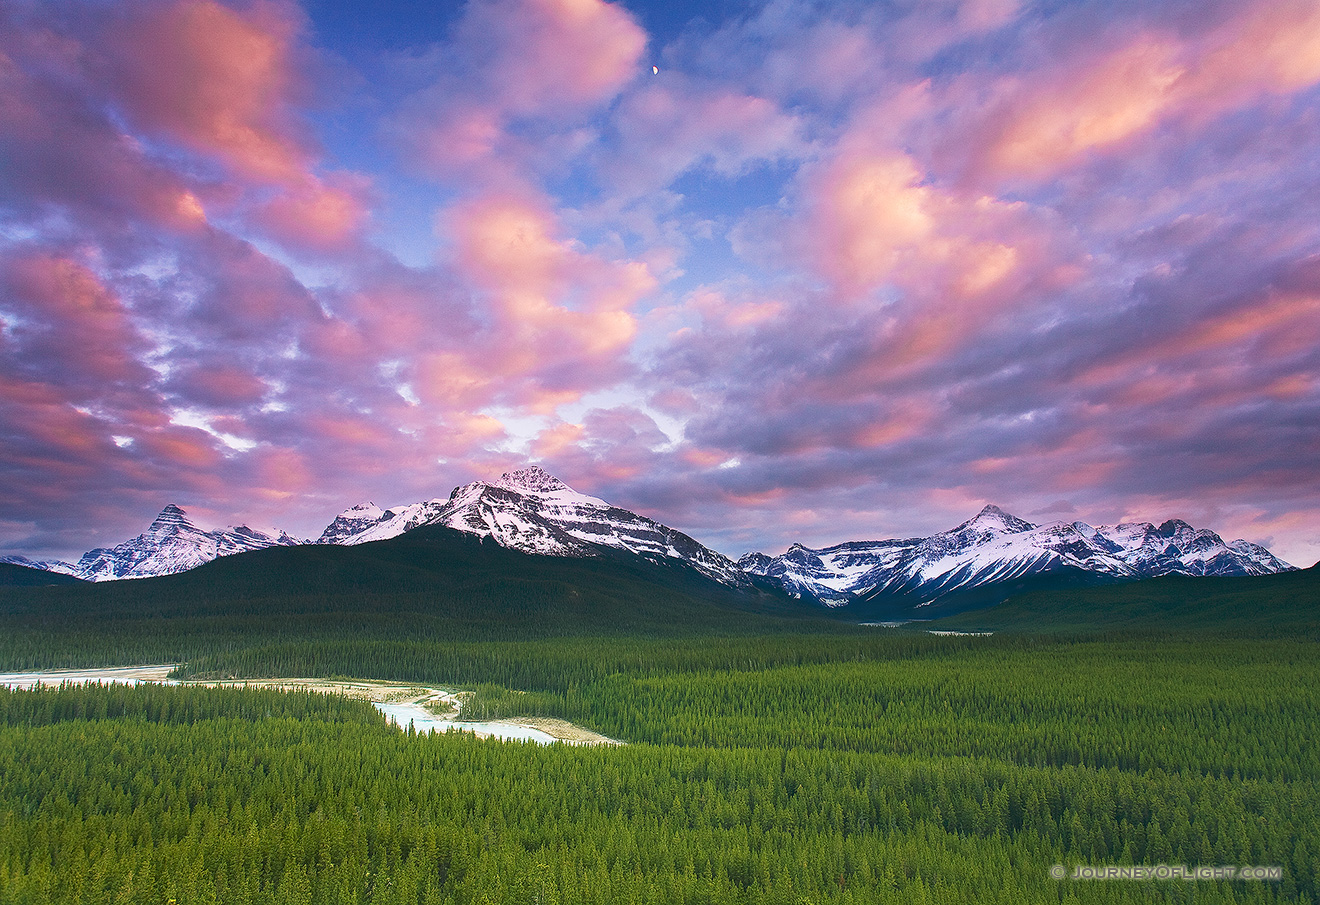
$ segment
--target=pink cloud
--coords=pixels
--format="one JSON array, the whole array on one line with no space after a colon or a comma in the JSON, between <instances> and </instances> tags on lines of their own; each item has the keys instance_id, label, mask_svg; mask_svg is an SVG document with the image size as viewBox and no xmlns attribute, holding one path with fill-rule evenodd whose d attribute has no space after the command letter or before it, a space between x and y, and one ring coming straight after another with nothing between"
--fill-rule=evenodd
<instances>
[{"instance_id":1,"label":"pink cloud","mask_svg":"<svg viewBox=\"0 0 1320 905\"><path fill-rule=\"evenodd\" d=\"M486 346L467 366L451 360L437 370L449 391L478 390L483 384L510 380L521 381L524 388L512 397L543 413L574 399L585 389L599 384L605 374L617 374L620 360L638 331L631 308L642 295L654 288L655 282L644 264L610 261L575 248L574 244L556 236L554 218L540 205L515 196L492 196L465 202L447 213L446 221L455 241L455 268L485 294L492 323Z\"/></svg>"},{"instance_id":2,"label":"pink cloud","mask_svg":"<svg viewBox=\"0 0 1320 905\"><path fill-rule=\"evenodd\" d=\"M1307 368L1305 356L1320 345L1320 294L1294 290L1247 297L1200 315L1186 316L1184 322L1145 342L1131 341L1124 350L1107 355L1105 359L1077 375L1076 380L1082 387L1105 388L1114 400L1133 405L1197 399L1199 408L1208 403L1223 406L1241 403L1266 391L1274 393L1308 389L1312 385L1306 374L1278 372L1292 363ZM1274 367L1267 369L1259 366L1269 362Z\"/></svg>"},{"instance_id":3,"label":"pink cloud","mask_svg":"<svg viewBox=\"0 0 1320 905\"><path fill-rule=\"evenodd\" d=\"M53 204L76 212L82 222L102 218L115 223L129 216L184 231L195 229L199 221L199 203L186 177L149 158L135 137L124 134L106 115L85 71L86 51L80 40L20 21L8 20L0 13L0 137L5 149L5 166L0 169L0 190L17 210L29 211Z\"/></svg>"},{"instance_id":4,"label":"pink cloud","mask_svg":"<svg viewBox=\"0 0 1320 905\"><path fill-rule=\"evenodd\" d=\"M433 85L400 112L386 89L334 111L337 124L382 115L430 150L429 173L462 178L441 186L435 263L411 268L368 246L374 204L397 184L387 172L375 183L320 159L305 112L315 37L292 4L138 0L47 16L38 3L0 9L0 192L10 243L0 304L0 419L7 437L0 468L1 507L26 519L79 495L150 516L169 494L213 491L238 518L290 512L310 530L358 497L404 503L519 464L523 447L585 489L724 539L816 529L834 541L929 519L930 488L948 488L959 519L984 503L1066 494L1077 507L1108 492L1190 499L1211 482L1268 509L1314 484L1315 287L1276 279L1272 261L1314 252L1312 121L1295 97L1318 79L1315 9L1306 3L1213 4L1201 14L1028 8L997 1L837 8L793 0L765 5L714 35L697 28L660 54L658 77L642 57L646 36L618 4L475 0L427 62ZM674 180L688 172L727 178L730 191L682 197ZM647 405L580 412L596 396L647 395ZM1185 212L1196 227L1174 235L1151 227Z\"/></svg>"},{"instance_id":5,"label":"pink cloud","mask_svg":"<svg viewBox=\"0 0 1320 905\"><path fill-rule=\"evenodd\" d=\"M21 207L52 205L77 212L77 222L88 229L99 219L116 229L125 216L150 229L196 237L211 227L257 229L295 250L344 252L359 239L368 220L368 179L343 171L320 175L301 107L311 93L307 81L316 60L301 42L301 15L293 5L261 1L240 11L212 0L173 0L84 9L82 16L47 22L38 17L18 18L0 28L0 136L5 139L8 168L0 177L0 190L7 182Z\"/></svg>"},{"instance_id":6,"label":"pink cloud","mask_svg":"<svg viewBox=\"0 0 1320 905\"><path fill-rule=\"evenodd\" d=\"M383 361L406 359L415 354L432 352L443 346L471 347L480 328L481 312L472 306L470 294L450 275L433 270L412 271L392 263L385 263L378 268L365 270L337 306L340 318L318 322L308 333L308 344L318 359L328 357L344 360L358 360L374 356Z\"/></svg>"},{"instance_id":7,"label":"pink cloud","mask_svg":"<svg viewBox=\"0 0 1320 905\"><path fill-rule=\"evenodd\" d=\"M1035 175L1048 174L1088 150L1106 148L1152 127L1167 112L1184 69L1178 64L1179 47L1174 41L1144 35L1068 79L1053 84L1035 97L1027 87L1028 99L1015 101L987 150L985 165L992 171Z\"/></svg>"},{"instance_id":8,"label":"pink cloud","mask_svg":"<svg viewBox=\"0 0 1320 905\"><path fill-rule=\"evenodd\" d=\"M585 436L584 425L565 422L559 422L537 434L530 448L533 458L540 459L552 459L571 453L579 448Z\"/></svg>"},{"instance_id":9,"label":"pink cloud","mask_svg":"<svg viewBox=\"0 0 1320 905\"><path fill-rule=\"evenodd\" d=\"M816 181L813 223L809 231L821 268L845 294L854 295L900 277L910 260L928 254L936 227L937 212L931 208L939 201L937 191L922 184L922 175L912 161L901 155L845 155L828 167Z\"/></svg>"},{"instance_id":10,"label":"pink cloud","mask_svg":"<svg viewBox=\"0 0 1320 905\"><path fill-rule=\"evenodd\" d=\"M1188 354L1252 342L1256 347L1251 351L1264 355L1281 358L1314 348L1320 340L1320 294L1288 294L1270 295L1248 307L1213 317L1195 327L1164 350L1170 354Z\"/></svg>"},{"instance_id":11,"label":"pink cloud","mask_svg":"<svg viewBox=\"0 0 1320 905\"><path fill-rule=\"evenodd\" d=\"M593 409L585 413L580 423L556 422L540 432L531 445L531 453L575 486L602 490L613 483L624 483L641 479L663 467L664 454L655 451L669 444L669 440L649 415L630 405L622 405L607 409Z\"/></svg>"},{"instance_id":12,"label":"pink cloud","mask_svg":"<svg viewBox=\"0 0 1320 905\"><path fill-rule=\"evenodd\" d=\"M76 495L131 494L143 486L159 486L161 482L218 491L223 483L216 471L222 461L213 436L194 428L172 425L156 373L141 362L151 348L136 322L137 316L116 292L83 261L30 249L0 258L0 349L0 429L11 438L0 457L1 486L25 489L24 494L46 481L60 481L64 493ZM5 497L4 505L27 506L31 503Z\"/></svg>"},{"instance_id":13,"label":"pink cloud","mask_svg":"<svg viewBox=\"0 0 1320 905\"><path fill-rule=\"evenodd\" d=\"M259 448L253 451L254 495L270 503L276 503L298 498L310 491L316 490L320 480L307 455L289 448Z\"/></svg>"},{"instance_id":14,"label":"pink cloud","mask_svg":"<svg viewBox=\"0 0 1320 905\"><path fill-rule=\"evenodd\" d=\"M964 75L944 94L943 103L973 111L936 154L948 160L969 155L968 172L976 179L1045 179L1093 154L1116 152L1162 126L1192 127L1266 97L1306 89L1320 81L1320 11L1312 2L1258 2L1238 5L1228 19L1195 32L1152 27L1101 46L1099 50L1082 49L1048 70L1012 76L987 85L981 73Z\"/></svg>"},{"instance_id":15,"label":"pink cloud","mask_svg":"<svg viewBox=\"0 0 1320 905\"><path fill-rule=\"evenodd\" d=\"M621 5L590 0L478 0L469 11L466 26L495 45L488 75L500 82L503 101L512 112L524 113L565 104L592 105L611 98L625 82L634 77L648 37Z\"/></svg>"},{"instance_id":16,"label":"pink cloud","mask_svg":"<svg viewBox=\"0 0 1320 905\"><path fill-rule=\"evenodd\" d=\"M324 252L341 252L348 249L361 238L370 215L366 194L369 183L365 178L354 174L337 174L325 179L309 176L286 188L259 208L254 219L268 233L279 239L287 246Z\"/></svg>"},{"instance_id":17,"label":"pink cloud","mask_svg":"<svg viewBox=\"0 0 1320 905\"><path fill-rule=\"evenodd\" d=\"M491 166L507 177L501 156L514 151L519 143L508 136L509 125L518 118L570 119L613 98L640 70L640 58L647 41L646 35L622 6L595 0L476 0L468 4L447 52L438 58L442 65L436 86L413 99L412 109L396 122L403 143L414 149L427 168L440 173L470 173ZM532 149L522 148L521 153L537 153Z\"/></svg>"},{"instance_id":18,"label":"pink cloud","mask_svg":"<svg viewBox=\"0 0 1320 905\"><path fill-rule=\"evenodd\" d=\"M695 167L708 167L724 177L735 177L757 164L799 159L811 153L803 122L768 99L722 87L700 84L675 73L666 75L626 97L611 120L621 135L621 144L603 165L608 176L626 191L639 194L669 185L680 174Z\"/></svg>"},{"instance_id":19,"label":"pink cloud","mask_svg":"<svg viewBox=\"0 0 1320 905\"><path fill-rule=\"evenodd\" d=\"M205 473L217 466L221 457L213 437L201 429L174 426L162 429L137 433L133 438L136 446L149 458L176 468L182 468Z\"/></svg>"},{"instance_id":20,"label":"pink cloud","mask_svg":"<svg viewBox=\"0 0 1320 905\"><path fill-rule=\"evenodd\" d=\"M278 345L286 342L302 331L323 321L322 312L311 292L299 282L287 267L263 253L252 244L220 230L210 229L189 249L195 258L183 298L164 300L174 310L186 303L187 326L195 338L218 337L258 344Z\"/></svg>"},{"instance_id":21,"label":"pink cloud","mask_svg":"<svg viewBox=\"0 0 1320 905\"><path fill-rule=\"evenodd\" d=\"M458 456L479 454L507 436L504 425L496 418L488 414L458 411L450 414L443 420L443 429L435 448L442 453Z\"/></svg>"},{"instance_id":22,"label":"pink cloud","mask_svg":"<svg viewBox=\"0 0 1320 905\"><path fill-rule=\"evenodd\" d=\"M246 370L230 364L211 364L182 368L178 374L172 376L168 387L190 402L224 408L245 406L260 402L269 388L264 380Z\"/></svg>"},{"instance_id":23,"label":"pink cloud","mask_svg":"<svg viewBox=\"0 0 1320 905\"><path fill-rule=\"evenodd\" d=\"M1210 112L1249 102L1261 93L1286 93L1309 87L1320 80L1320 7L1309 0L1260 0L1243 6L1240 14L1212 33L1203 45L1202 56L1190 67L1185 88L1189 103Z\"/></svg>"},{"instance_id":24,"label":"pink cloud","mask_svg":"<svg viewBox=\"0 0 1320 905\"><path fill-rule=\"evenodd\" d=\"M47 486L58 495L85 490L107 477L106 462L117 459L117 450L103 421L68 404L63 393L56 386L0 373L0 425L12 439L0 448L0 472L10 477L0 483L0 498L8 512L20 511L29 495L39 497Z\"/></svg>"},{"instance_id":25,"label":"pink cloud","mask_svg":"<svg viewBox=\"0 0 1320 905\"><path fill-rule=\"evenodd\" d=\"M757 324L775 320L785 314L786 306L781 300L756 297L732 297L711 287L703 287L690 295L687 302L689 306L701 313L704 322L708 324L719 324L733 329L751 327Z\"/></svg>"},{"instance_id":26,"label":"pink cloud","mask_svg":"<svg viewBox=\"0 0 1320 905\"><path fill-rule=\"evenodd\" d=\"M5 297L0 303L0 311L7 307L18 320L12 328L23 348L24 357L41 365L46 380L68 387L83 399L109 385L137 386L151 382L151 374L137 359L147 347L121 299L84 265L70 258L38 251L0 259L0 286Z\"/></svg>"},{"instance_id":27,"label":"pink cloud","mask_svg":"<svg viewBox=\"0 0 1320 905\"><path fill-rule=\"evenodd\" d=\"M302 22L293 7L277 2L259 2L243 13L212 0L180 0L170 3L133 5L103 38L104 65L127 112L142 128L168 136L193 150L216 156L242 176L273 182L299 179L313 157L292 115L289 101L303 86L292 52Z\"/></svg>"},{"instance_id":28,"label":"pink cloud","mask_svg":"<svg viewBox=\"0 0 1320 905\"><path fill-rule=\"evenodd\" d=\"M431 167L443 171L463 171L483 162L493 155L504 134L501 111L467 104L444 110L436 116L439 121L417 126L423 137L420 141L425 159Z\"/></svg>"},{"instance_id":29,"label":"pink cloud","mask_svg":"<svg viewBox=\"0 0 1320 905\"><path fill-rule=\"evenodd\" d=\"M437 352L419 356L414 365L417 393L426 402L447 408L478 408L491 401L494 394L492 386L495 382L483 363L472 361L459 352Z\"/></svg>"},{"instance_id":30,"label":"pink cloud","mask_svg":"<svg viewBox=\"0 0 1320 905\"><path fill-rule=\"evenodd\" d=\"M1023 204L944 186L926 176L912 157L891 150L861 129L845 137L837 154L803 176L801 187L802 215L794 222L771 224L783 236L786 249L827 281L833 303L874 314L868 364L855 372L856 382L845 381L824 392L833 399L864 386L872 387L940 362L994 323L1021 316L1039 306L1085 272L1077 267L1078 252L1067 235L1059 232L1047 214Z\"/></svg>"}]
</instances>

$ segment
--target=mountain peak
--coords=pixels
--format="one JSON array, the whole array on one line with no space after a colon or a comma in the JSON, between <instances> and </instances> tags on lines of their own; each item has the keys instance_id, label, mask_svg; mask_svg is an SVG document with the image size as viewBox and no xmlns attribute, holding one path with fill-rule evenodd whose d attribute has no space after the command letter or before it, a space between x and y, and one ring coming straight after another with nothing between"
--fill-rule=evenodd
<instances>
[{"instance_id":1,"label":"mountain peak","mask_svg":"<svg viewBox=\"0 0 1320 905\"><path fill-rule=\"evenodd\" d=\"M504 489L520 492L549 493L560 491L571 490L566 484L537 465L533 465L526 468L504 473L494 486Z\"/></svg>"},{"instance_id":2,"label":"mountain peak","mask_svg":"<svg viewBox=\"0 0 1320 905\"><path fill-rule=\"evenodd\" d=\"M1196 530L1188 523L1180 519L1169 519L1163 523L1158 527L1157 532L1161 537L1171 538L1181 533L1191 533Z\"/></svg>"},{"instance_id":3,"label":"mountain peak","mask_svg":"<svg viewBox=\"0 0 1320 905\"><path fill-rule=\"evenodd\" d=\"M1010 514L994 504L987 504L975 517L959 526L955 531L967 528L979 528L994 531L998 533L1020 533L1031 530L1037 526Z\"/></svg>"},{"instance_id":4,"label":"mountain peak","mask_svg":"<svg viewBox=\"0 0 1320 905\"><path fill-rule=\"evenodd\" d=\"M340 544L355 536L359 535L384 519L387 515L373 502L363 502L343 511L326 527L321 535L315 542L319 544Z\"/></svg>"},{"instance_id":5,"label":"mountain peak","mask_svg":"<svg viewBox=\"0 0 1320 905\"><path fill-rule=\"evenodd\" d=\"M157 534L186 527L189 528L193 527L187 516L186 511L172 503L164 507L148 528L148 532Z\"/></svg>"}]
</instances>

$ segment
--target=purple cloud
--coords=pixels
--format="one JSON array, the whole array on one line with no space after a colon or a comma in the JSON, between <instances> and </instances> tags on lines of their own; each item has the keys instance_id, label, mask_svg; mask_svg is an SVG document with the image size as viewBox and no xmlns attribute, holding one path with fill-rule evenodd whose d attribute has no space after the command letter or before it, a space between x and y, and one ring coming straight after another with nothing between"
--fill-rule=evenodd
<instances>
[{"instance_id":1,"label":"purple cloud","mask_svg":"<svg viewBox=\"0 0 1320 905\"><path fill-rule=\"evenodd\" d=\"M578 488L645 512L729 551L940 531L991 501L1022 513L1101 521L1179 517L1237 536L1272 539L1279 554L1305 564L1320 557L1320 359L1320 124L1320 22L1312 2L1113 5L1028 6L1012 2L758 5L729 20L692 24L663 46L622 6L599 1L473 0L438 34L400 37L402 50L372 63L323 45L315 8L283 1L139 0L119 5L14 3L0 10L0 497L4 552L68 555L133 534L167 501L219 522L247 520L313 535L342 507L369 497L385 505L421 499L536 458Z\"/></svg>"}]
</instances>

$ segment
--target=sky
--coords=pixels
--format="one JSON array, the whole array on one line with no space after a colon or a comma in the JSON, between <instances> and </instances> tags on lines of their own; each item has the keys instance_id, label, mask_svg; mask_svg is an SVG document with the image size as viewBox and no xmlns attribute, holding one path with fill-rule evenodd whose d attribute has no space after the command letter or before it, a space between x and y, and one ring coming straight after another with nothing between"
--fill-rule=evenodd
<instances>
[{"instance_id":1,"label":"sky","mask_svg":"<svg viewBox=\"0 0 1320 905\"><path fill-rule=\"evenodd\" d=\"M1035 523L1183 520L1262 544L1299 566L1320 560L1320 3L1315 0L933 0L926 2L491 0L355 3L342 0L5 0L0 5L0 555L70 557L138 535L167 502L181 505L204 527L243 523L313 537L341 510L368 499L384 507L447 496L453 487L535 462L580 490L662 521L727 554L936 533L994 503Z\"/></svg>"}]
</instances>

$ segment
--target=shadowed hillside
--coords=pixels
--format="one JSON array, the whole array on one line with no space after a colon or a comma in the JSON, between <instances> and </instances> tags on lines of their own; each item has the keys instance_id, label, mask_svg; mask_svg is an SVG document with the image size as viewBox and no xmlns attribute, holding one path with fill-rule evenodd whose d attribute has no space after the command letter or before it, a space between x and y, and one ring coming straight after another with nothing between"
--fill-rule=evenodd
<instances>
[{"instance_id":1,"label":"shadowed hillside","mask_svg":"<svg viewBox=\"0 0 1320 905\"><path fill-rule=\"evenodd\" d=\"M25 587L82 584L81 580L73 576L20 565L11 563L0 563L0 588L11 587Z\"/></svg>"},{"instance_id":2,"label":"shadowed hillside","mask_svg":"<svg viewBox=\"0 0 1320 905\"><path fill-rule=\"evenodd\" d=\"M926 624L925 628L959 630L1101 632L1121 630L1155 630L1182 633L1224 633L1262 637L1320 636L1320 566L1302 570L1269 576L1224 578L1172 576L1108 586L1040 589L1029 589L987 608L965 612Z\"/></svg>"},{"instance_id":3,"label":"shadowed hillside","mask_svg":"<svg viewBox=\"0 0 1320 905\"><path fill-rule=\"evenodd\" d=\"M702 633L770 633L832 624L816 606L795 601L771 587L735 591L673 560L654 562L635 555L605 549L594 559L526 555L444 527L427 527L390 540L355 546L315 545L273 548L221 558L184 574L62 587L0 587L0 660L15 666L44 663L61 650L74 662L135 662L189 659L202 653L272 641L399 639L506 641L568 636L684 636Z\"/></svg>"}]
</instances>

